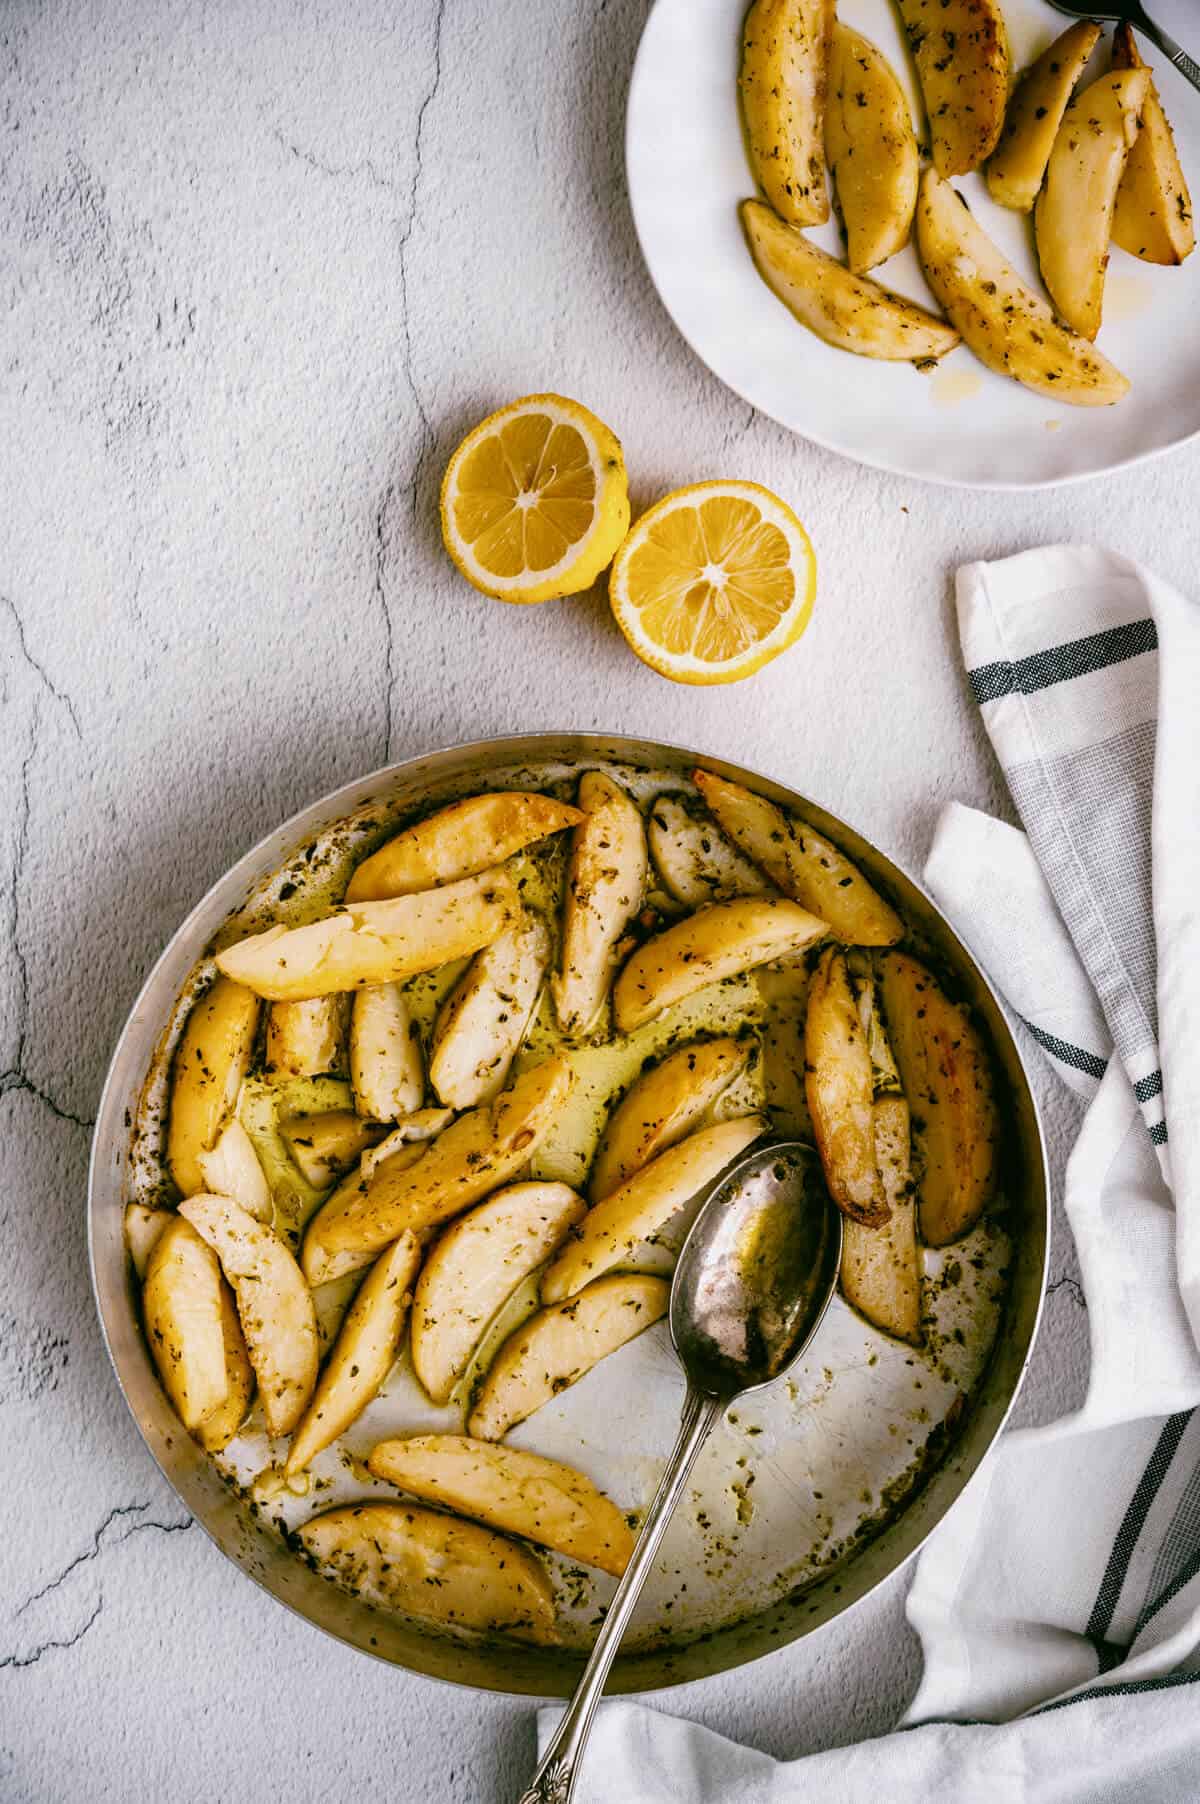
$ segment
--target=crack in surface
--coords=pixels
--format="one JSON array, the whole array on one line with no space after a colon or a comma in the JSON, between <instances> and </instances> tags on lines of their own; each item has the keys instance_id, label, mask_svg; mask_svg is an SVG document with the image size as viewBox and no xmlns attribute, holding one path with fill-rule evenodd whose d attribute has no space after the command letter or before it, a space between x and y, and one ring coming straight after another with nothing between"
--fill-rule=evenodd
<instances>
[{"instance_id":1,"label":"crack in surface","mask_svg":"<svg viewBox=\"0 0 1200 1804\"><path fill-rule=\"evenodd\" d=\"M97 1559L110 1539L109 1532L115 1525L132 1516L139 1516L152 1506L147 1501L113 1508L94 1532L91 1545L75 1556L60 1572L25 1599L13 1614L18 1617L42 1599L56 1590L80 1567ZM120 1546L140 1532L151 1530L167 1534L188 1531L195 1525L190 1517L180 1521L163 1522L149 1517L130 1523L123 1532L112 1537L112 1545Z\"/></svg>"},{"instance_id":2,"label":"crack in surface","mask_svg":"<svg viewBox=\"0 0 1200 1804\"><path fill-rule=\"evenodd\" d=\"M386 595L384 576L387 548L385 518L392 500L393 485L389 482L377 507L374 522L374 546L373 599L382 616L384 635L384 729L381 764L390 764L393 733L393 715L392 700L394 645L394 626Z\"/></svg>"},{"instance_id":3,"label":"crack in surface","mask_svg":"<svg viewBox=\"0 0 1200 1804\"><path fill-rule=\"evenodd\" d=\"M0 1656L0 1670L20 1670L36 1665L47 1653L71 1648L81 1641L94 1625L104 1608L105 1600L102 1592L91 1613L74 1633L64 1638L50 1638L39 1644L27 1654L11 1654Z\"/></svg>"},{"instance_id":4,"label":"crack in surface","mask_svg":"<svg viewBox=\"0 0 1200 1804\"><path fill-rule=\"evenodd\" d=\"M36 675L50 696L65 708L75 730L77 737L82 738L81 724L73 701L69 694L58 687L45 667L30 649L26 637L23 618L15 603L9 595L0 593L0 603L9 613L15 626L20 653L24 662Z\"/></svg>"},{"instance_id":5,"label":"crack in surface","mask_svg":"<svg viewBox=\"0 0 1200 1804\"><path fill-rule=\"evenodd\" d=\"M1063 1276L1050 1283L1047 1288L1047 1297L1052 1296L1061 1290L1066 1289L1079 1307L1086 1311L1088 1307L1086 1296L1080 1283L1071 1276Z\"/></svg>"},{"instance_id":6,"label":"crack in surface","mask_svg":"<svg viewBox=\"0 0 1200 1804\"><path fill-rule=\"evenodd\" d=\"M371 187L388 192L395 192L395 182L377 169L372 160L368 158L352 164L341 165L328 163L288 138L280 126L271 128L271 135L285 152L315 172L334 179L366 177Z\"/></svg>"}]
</instances>

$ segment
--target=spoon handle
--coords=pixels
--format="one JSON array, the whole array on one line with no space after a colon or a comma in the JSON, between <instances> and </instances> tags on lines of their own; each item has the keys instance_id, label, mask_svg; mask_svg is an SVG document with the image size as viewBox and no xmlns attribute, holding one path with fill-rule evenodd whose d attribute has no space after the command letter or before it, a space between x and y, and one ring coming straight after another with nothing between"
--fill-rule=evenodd
<instances>
[{"instance_id":1,"label":"spoon handle","mask_svg":"<svg viewBox=\"0 0 1200 1804\"><path fill-rule=\"evenodd\" d=\"M1142 32L1154 42L1161 53L1196 87L1200 90L1200 65L1160 26L1147 15L1139 6L1136 11L1138 25Z\"/></svg>"},{"instance_id":2,"label":"spoon handle","mask_svg":"<svg viewBox=\"0 0 1200 1804\"><path fill-rule=\"evenodd\" d=\"M569 1804L575 1788L582 1752L613 1660L673 1510L697 1456L728 1400L705 1396L689 1387L685 1397L679 1434L626 1569L613 1598L576 1691L550 1743L529 1789L523 1794L518 1804Z\"/></svg>"}]
</instances>

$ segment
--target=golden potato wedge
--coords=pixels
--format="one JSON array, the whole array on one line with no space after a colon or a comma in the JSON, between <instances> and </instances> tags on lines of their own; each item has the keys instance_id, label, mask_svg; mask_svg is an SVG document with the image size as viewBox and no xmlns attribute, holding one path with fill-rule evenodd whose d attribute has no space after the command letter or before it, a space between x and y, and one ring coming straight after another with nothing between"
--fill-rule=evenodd
<instances>
[{"instance_id":1,"label":"golden potato wedge","mask_svg":"<svg viewBox=\"0 0 1200 1804\"><path fill-rule=\"evenodd\" d=\"M228 1284L221 1279L221 1323L225 1360L227 1385L225 1397L202 1421L194 1432L197 1440L209 1452L220 1452L234 1439L246 1418L255 1391L255 1381L233 1294Z\"/></svg>"},{"instance_id":2,"label":"golden potato wedge","mask_svg":"<svg viewBox=\"0 0 1200 1804\"><path fill-rule=\"evenodd\" d=\"M698 768L692 775L708 809L731 840L770 877L779 890L825 921L834 937L858 946L895 944L904 934L903 922L851 861L813 828L742 786Z\"/></svg>"},{"instance_id":3,"label":"golden potato wedge","mask_svg":"<svg viewBox=\"0 0 1200 1804\"><path fill-rule=\"evenodd\" d=\"M347 997L336 992L290 1002L275 1002L268 1008L265 1064L267 1071L278 1076L308 1077L344 1070Z\"/></svg>"},{"instance_id":4,"label":"golden potato wedge","mask_svg":"<svg viewBox=\"0 0 1200 1804\"><path fill-rule=\"evenodd\" d=\"M150 1257L159 1238L165 1228L178 1218L173 1211L153 1208L137 1203L128 1203L124 1212L124 1229L126 1246L138 1281L144 1280Z\"/></svg>"},{"instance_id":5,"label":"golden potato wedge","mask_svg":"<svg viewBox=\"0 0 1200 1804\"><path fill-rule=\"evenodd\" d=\"M691 909L740 895L767 894L774 890L768 879L719 832L711 821L693 815L678 797L666 796L656 798L647 821L647 838L652 861L665 890L672 899Z\"/></svg>"},{"instance_id":6,"label":"golden potato wedge","mask_svg":"<svg viewBox=\"0 0 1200 1804\"><path fill-rule=\"evenodd\" d=\"M1010 99L1001 136L987 166L986 178L991 198L1004 207L1026 212L1031 210L1041 187L1057 132L1071 95L1101 35L1100 26L1083 19L1070 27L1022 74Z\"/></svg>"},{"instance_id":7,"label":"golden potato wedge","mask_svg":"<svg viewBox=\"0 0 1200 1804\"><path fill-rule=\"evenodd\" d=\"M780 220L759 201L742 202L739 211L753 260L762 279L801 324L835 348L885 361L929 362L946 354L959 343L959 331L919 305L852 271Z\"/></svg>"},{"instance_id":8,"label":"golden potato wedge","mask_svg":"<svg viewBox=\"0 0 1200 1804\"><path fill-rule=\"evenodd\" d=\"M499 791L458 801L396 835L358 866L344 894L347 903L390 898L450 884L501 864L531 844L580 822L578 809L535 792Z\"/></svg>"},{"instance_id":9,"label":"golden potato wedge","mask_svg":"<svg viewBox=\"0 0 1200 1804\"><path fill-rule=\"evenodd\" d=\"M552 1587L538 1559L513 1541L453 1515L412 1505L368 1503L335 1508L310 1520L298 1530L299 1539L317 1570L353 1595L383 1611L396 1611L447 1626L545 1643L554 1641L555 1615Z\"/></svg>"},{"instance_id":10,"label":"golden potato wedge","mask_svg":"<svg viewBox=\"0 0 1200 1804\"><path fill-rule=\"evenodd\" d=\"M628 924L640 909L646 881L647 857L645 830L639 810L621 787L601 771L588 771L581 777L577 800L584 817L573 833L563 909L560 969L550 981L558 1021L565 1034L584 1034L594 1025L608 994L619 956L617 949Z\"/></svg>"},{"instance_id":11,"label":"golden potato wedge","mask_svg":"<svg viewBox=\"0 0 1200 1804\"><path fill-rule=\"evenodd\" d=\"M690 1133L713 1102L744 1069L750 1057L752 1041L727 1037L687 1044L639 1076L609 1116L591 1167L589 1194L594 1203L609 1195L658 1155Z\"/></svg>"},{"instance_id":12,"label":"golden potato wedge","mask_svg":"<svg viewBox=\"0 0 1200 1804\"><path fill-rule=\"evenodd\" d=\"M999 1157L999 1120L988 1054L982 1038L966 1009L948 999L930 972L916 960L900 953L887 953L880 962L880 988L889 1036L912 1113L919 1170L919 1219L922 1238L931 1246L945 1245L969 1231L995 1195Z\"/></svg>"},{"instance_id":13,"label":"golden potato wedge","mask_svg":"<svg viewBox=\"0 0 1200 1804\"><path fill-rule=\"evenodd\" d=\"M350 1070L356 1110L367 1119L390 1122L419 1110L424 1099L425 1083L419 1030L400 986L395 982L362 988L354 998L350 1031Z\"/></svg>"},{"instance_id":14,"label":"golden potato wedge","mask_svg":"<svg viewBox=\"0 0 1200 1804\"><path fill-rule=\"evenodd\" d=\"M834 180L837 206L845 229L848 266L853 273L863 274L901 249L908 243L916 201L919 175L917 143L907 99L887 59L870 40L838 22L834 27L831 49L829 94L825 119L825 150Z\"/></svg>"},{"instance_id":15,"label":"golden potato wedge","mask_svg":"<svg viewBox=\"0 0 1200 1804\"><path fill-rule=\"evenodd\" d=\"M834 0L754 0L744 23L739 87L748 148L753 172L774 210L784 219L798 226L824 223L829 217L824 141L830 39L834 18Z\"/></svg>"},{"instance_id":16,"label":"golden potato wedge","mask_svg":"<svg viewBox=\"0 0 1200 1804\"><path fill-rule=\"evenodd\" d=\"M840 1273L841 1289L847 1302L874 1325L891 1335L914 1345L921 1343L921 1263L916 1238L916 1206L909 1166L909 1107L902 1096L886 1095L877 1099L873 1107L876 1162L891 1215L880 1226L870 1226L848 1217L844 1218Z\"/></svg>"},{"instance_id":17,"label":"golden potato wedge","mask_svg":"<svg viewBox=\"0 0 1200 1804\"><path fill-rule=\"evenodd\" d=\"M539 1311L505 1341L481 1385L466 1425L470 1436L495 1442L606 1358L666 1314L671 1286L665 1279L638 1274L618 1274L597 1280L578 1294Z\"/></svg>"},{"instance_id":18,"label":"golden potato wedge","mask_svg":"<svg viewBox=\"0 0 1200 1804\"><path fill-rule=\"evenodd\" d=\"M516 1288L552 1252L587 1210L583 1199L570 1186L555 1182L527 1182L504 1187L453 1223L431 1248L416 1284L411 1320L410 1343L413 1370L433 1401L445 1404L466 1372L488 1325Z\"/></svg>"},{"instance_id":19,"label":"golden potato wedge","mask_svg":"<svg viewBox=\"0 0 1200 1804\"><path fill-rule=\"evenodd\" d=\"M1085 339L1059 323L1047 302L1024 282L974 220L958 192L931 169L923 176L917 208L917 241L921 263L929 285L975 355L990 368L1051 399L1075 406L1111 406L1128 391L1129 381Z\"/></svg>"},{"instance_id":20,"label":"golden potato wedge","mask_svg":"<svg viewBox=\"0 0 1200 1804\"><path fill-rule=\"evenodd\" d=\"M429 1070L431 1084L442 1103L463 1110L493 1098L502 1090L534 1014L552 952L551 934L542 916L531 911L489 947L477 954L439 1011L434 1030Z\"/></svg>"},{"instance_id":21,"label":"golden potato wedge","mask_svg":"<svg viewBox=\"0 0 1200 1804\"><path fill-rule=\"evenodd\" d=\"M272 1229L254 1219L232 1199L200 1194L184 1201L179 1211L216 1254L235 1294L243 1335L260 1390L268 1431L273 1435L290 1434L305 1411L317 1377L318 1339L313 1300L295 1259Z\"/></svg>"},{"instance_id":22,"label":"golden potato wedge","mask_svg":"<svg viewBox=\"0 0 1200 1804\"><path fill-rule=\"evenodd\" d=\"M1146 69L1131 69L1109 74L1078 93L1066 109L1050 155L1044 185L1034 208L1036 246L1042 276L1059 316L1084 338L1095 339L1101 322L1105 278L1116 198L1130 151L1138 134L1151 77Z\"/></svg>"},{"instance_id":23,"label":"golden potato wedge","mask_svg":"<svg viewBox=\"0 0 1200 1804\"><path fill-rule=\"evenodd\" d=\"M321 1372L307 1408L295 1432L284 1467L285 1478L302 1471L361 1414L382 1387L397 1358L421 1256L421 1245L414 1235L405 1233L379 1257L360 1285Z\"/></svg>"},{"instance_id":24,"label":"golden potato wedge","mask_svg":"<svg viewBox=\"0 0 1200 1804\"><path fill-rule=\"evenodd\" d=\"M883 1191L875 1158L872 1062L843 953L831 948L823 954L811 983L805 1033L806 1092L816 1140L831 1197L845 1216L877 1227L888 1219L889 1206Z\"/></svg>"},{"instance_id":25,"label":"golden potato wedge","mask_svg":"<svg viewBox=\"0 0 1200 1804\"><path fill-rule=\"evenodd\" d=\"M1173 134L1151 77L1143 108L1141 129L1130 151L1117 195L1112 224L1112 241L1131 255L1155 264L1177 265L1195 249L1195 234L1190 194L1175 145ZM1113 69L1145 68L1132 28L1125 22L1116 27L1113 46Z\"/></svg>"},{"instance_id":26,"label":"golden potato wedge","mask_svg":"<svg viewBox=\"0 0 1200 1804\"><path fill-rule=\"evenodd\" d=\"M270 1187L249 1134L240 1119L234 1116L226 1122L213 1148L197 1156L206 1192L232 1198L258 1220L271 1221L273 1213L273 1201Z\"/></svg>"},{"instance_id":27,"label":"golden potato wedge","mask_svg":"<svg viewBox=\"0 0 1200 1804\"><path fill-rule=\"evenodd\" d=\"M408 1148L413 1159L419 1157L424 1149L424 1143L434 1139L450 1125L454 1118L455 1110L443 1107L430 1107L415 1111L401 1120L381 1141L367 1149L362 1155L360 1170L363 1181L369 1180L377 1166L404 1148Z\"/></svg>"},{"instance_id":28,"label":"golden potato wedge","mask_svg":"<svg viewBox=\"0 0 1200 1804\"><path fill-rule=\"evenodd\" d=\"M389 983L470 955L500 936L517 918L520 908L517 888L506 871L492 870L437 889L384 901L357 903L310 924L290 929L277 926L245 939L217 954L216 964L228 976L268 1000L292 1000Z\"/></svg>"},{"instance_id":29,"label":"golden potato wedge","mask_svg":"<svg viewBox=\"0 0 1200 1804\"><path fill-rule=\"evenodd\" d=\"M422 1234L467 1208L517 1174L527 1164L550 1129L570 1089L573 1077L568 1061L560 1053L528 1071L494 1101L460 1116L409 1164L407 1146L378 1166L364 1185L350 1179L336 1191L309 1224L303 1247L303 1269L313 1287L352 1267L337 1256L374 1251L388 1244L406 1229Z\"/></svg>"},{"instance_id":30,"label":"golden potato wedge","mask_svg":"<svg viewBox=\"0 0 1200 1804\"><path fill-rule=\"evenodd\" d=\"M1002 127L1008 95L1009 55L1007 34L999 0L896 0L915 63L929 123L933 166L942 178L965 173L981 165L994 149Z\"/></svg>"},{"instance_id":31,"label":"golden potato wedge","mask_svg":"<svg viewBox=\"0 0 1200 1804\"><path fill-rule=\"evenodd\" d=\"M235 1107L238 1092L249 1065L259 1020L259 999L250 990L226 977L218 977L209 990L193 1004L173 1060L166 1154L171 1174L183 1195L193 1194L205 1186L198 1155L212 1147L223 1124Z\"/></svg>"},{"instance_id":32,"label":"golden potato wedge","mask_svg":"<svg viewBox=\"0 0 1200 1804\"><path fill-rule=\"evenodd\" d=\"M544 1276L540 1290L544 1303L555 1303L578 1292L587 1284L626 1260L638 1245L658 1233L677 1213L713 1183L733 1160L766 1131L769 1123L759 1114L720 1123L693 1133L665 1151L593 1207L574 1230Z\"/></svg>"},{"instance_id":33,"label":"golden potato wedge","mask_svg":"<svg viewBox=\"0 0 1200 1804\"><path fill-rule=\"evenodd\" d=\"M148 1345L169 1399L184 1427L193 1433L225 1400L228 1388L221 1302L222 1277L217 1257L186 1221L177 1215L160 1234L148 1260L142 1294L143 1317Z\"/></svg>"},{"instance_id":34,"label":"golden potato wedge","mask_svg":"<svg viewBox=\"0 0 1200 1804\"><path fill-rule=\"evenodd\" d=\"M413 1495L558 1551L570 1559L621 1577L632 1551L633 1537L620 1511L584 1474L556 1460L466 1436L430 1434L380 1442L366 1461L372 1474Z\"/></svg>"},{"instance_id":35,"label":"golden potato wedge","mask_svg":"<svg viewBox=\"0 0 1200 1804\"><path fill-rule=\"evenodd\" d=\"M785 1137L812 1140L812 1127L805 1087L804 1058L804 1031L811 974L803 954L763 967L756 973L755 986L765 1008L761 1028L762 1061L761 1072L764 1102L774 1130Z\"/></svg>"},{"instance_id":36,"label":"golden potato wedge","mask_svg":"<svg viewBox=\"0 0 1200 1804\"><path fill-rule=\"evenodd\" d=\"M614 1015L618 1031L628 1034L697 990L807 946L828 933L827 925L790 900L761 897L736 899L707 906L646 942L626 963L613 989Z\"/></svg>"},{"instance_id":37,"label":"golden potato wedge","mask_svg":"<svg viewBox=\"0 0 1200 1804\"><path fill-rule=\"evenodd\" d=\"M318 1113L301 1113L279 1121L280 1132L295 1163L308 1183L317 1190L328 1188L353 1167L365 1151L384 1136L385 1124L364 1120L351 1110L330 1110Z\"/></svg>"}]
</instances>

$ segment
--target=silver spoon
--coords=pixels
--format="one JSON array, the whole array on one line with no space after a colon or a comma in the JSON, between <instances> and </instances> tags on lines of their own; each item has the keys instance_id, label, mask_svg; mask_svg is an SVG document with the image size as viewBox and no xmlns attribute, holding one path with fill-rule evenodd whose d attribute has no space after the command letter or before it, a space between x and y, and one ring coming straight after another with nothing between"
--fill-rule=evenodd
<instances>
[{"instance_id":1,"label":"silver spoon","mask_svg":"<svg viewBox=\"0 0 1200 1804\"><path fill-rule=\"evenodd\" d=\"M574 1792L581 1756L610 1667L671 1515L698 1454L713 1427L733 1399L777 1380L807 1348L834 1293L841 1253L841 1219L828 1198L818 1156L806 1143L781 1140L753 1150L720 1179L694 1222L678 1258L670 1298L670 1334L687 1379L680 1431L665 1471L572 1700L520 1804L567 1804Z\"/></svg>"},{"instance_id":2,"label":"silver spoon","mask_svg":"<svg viewBox=\"0 0 1200 1804\"><path fill-rule=\"evenodd\" d=\"M1144 11L1139 0L1103 0L1100 6L1082 4L1077 0L1051 0L1051 4L1063 14L1077 18L1129 24L1151 40L1159 50L1195 87L1200 88L1200 65L1154 21Z\"/></svg>"}]
</instances>

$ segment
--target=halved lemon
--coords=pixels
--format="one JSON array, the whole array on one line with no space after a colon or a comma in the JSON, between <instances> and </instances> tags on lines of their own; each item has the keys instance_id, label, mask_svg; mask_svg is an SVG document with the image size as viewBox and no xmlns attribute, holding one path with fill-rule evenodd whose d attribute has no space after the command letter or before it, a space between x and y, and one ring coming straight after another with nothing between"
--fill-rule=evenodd
<instances>
[{"instance_id":1,"label":"halved lemon","mask_svg":"<svg viewBox=\"0 0 1200 1804\"><path fill-rule=\"evenodd\" d=\"M630 515L625 466L620 442L607 426L580 403L553 393L524 397L487 418L464 439L449 460L441 491L441 524L446 549L464 577L485 594L513 603L534 603L581 592L590 586L607 566L628 529Z\"/></svg>"},{"instance_id":2,"label":"halved lemon","mask_svg":"<svg viewBox=\"0 0 1200 1804\"><path fill-rule=\"evenodd\" d=\"M734 682L758 670L799 638L811 617L816 585L816 561L805 529L786 503L766 489L749 481L699 483L668 495L639 519L617 553L610 576L610 601L619 626L635 653L655 670L677 682L704 685Z\"/></svg>"}]
</instances>

